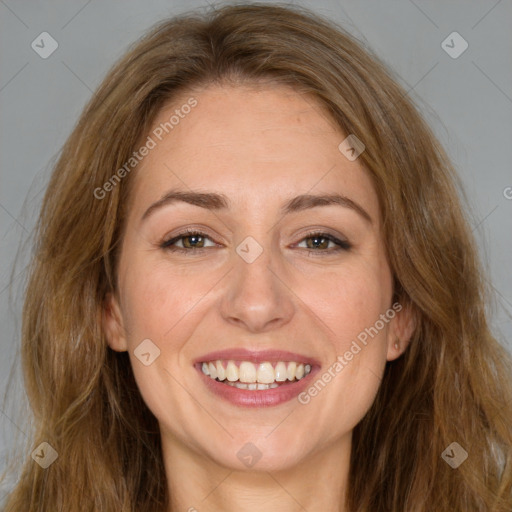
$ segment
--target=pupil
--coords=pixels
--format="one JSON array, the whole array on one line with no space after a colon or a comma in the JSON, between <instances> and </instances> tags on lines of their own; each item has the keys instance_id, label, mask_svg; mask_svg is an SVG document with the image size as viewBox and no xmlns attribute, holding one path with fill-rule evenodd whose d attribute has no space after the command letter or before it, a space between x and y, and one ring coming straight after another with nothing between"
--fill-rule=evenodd
<instances>
[{"instance_id":1,"label":"pupil","mask_svg":"<svg viewBox=\"0 0 512 512\"><path fill-rule=\"evenodd\" d=\"M189 243L189 245L192 245L192 247L196 247L195 243L197 243L197 240L201 238L203 238L199 235L190 235L185 238L188 239ZM189 241L194 240L191 242Z\"/></svg>"},{"instance_id":2,"label":"pupil","mask_svg":"<svg viewBox=\"0 0 512 512\"><path fill-rule=\"evenodd\" d=\"M312 237L311 239L313 242L314 247L318 247L324 244L319 243L319 241L325 239L322 237Z\"/></svg>"}]
</instances>

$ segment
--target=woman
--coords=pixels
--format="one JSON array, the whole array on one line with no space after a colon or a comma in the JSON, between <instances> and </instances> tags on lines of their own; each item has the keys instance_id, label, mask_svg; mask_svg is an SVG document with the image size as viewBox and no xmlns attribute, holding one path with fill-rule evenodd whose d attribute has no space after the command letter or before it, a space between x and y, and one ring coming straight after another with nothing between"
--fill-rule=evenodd
<instances>
[{"instance_id":1,"label":"woman","mask_svg":"<svg viewBox=\"0 0 512 512\"><path fill-rule=\"evenodd\" d=\"M512 506L512 403L510 355L495 341L486 322L484 286L474 243L457 197L454 173L445 153L411 103L379 61L344 32L310 13L273 5L223 7L208 17L188 16L162 21L115 66L85 109L56 166L42 208L23 317L23 360L27 391L36 417L35 447L4 510L136 511L221 510L443 511L510 511Z\"/></svg>"}]
</instances>

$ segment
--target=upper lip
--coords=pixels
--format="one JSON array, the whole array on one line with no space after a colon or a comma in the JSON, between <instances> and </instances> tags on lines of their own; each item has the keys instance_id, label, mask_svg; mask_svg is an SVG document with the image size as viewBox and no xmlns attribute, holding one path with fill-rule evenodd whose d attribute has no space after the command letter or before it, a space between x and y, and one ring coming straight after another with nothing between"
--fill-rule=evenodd
<instances>
[{"instance_id":1,"label":"upper lip","mask_svg":"<svg viewBox=\"0 0 512 512\"><path fill-rule=\"evenodd\" d=\"M313 365L320 365L319 361L312 357L293 352L281 350L271 350L271 349L255 351L241 348L232 348L211 352L203 355L195 360L193 364L210 361L221 360L236 360L249 361L255 363L270 362L289 361Z\"/></svg>"}]
</instances>

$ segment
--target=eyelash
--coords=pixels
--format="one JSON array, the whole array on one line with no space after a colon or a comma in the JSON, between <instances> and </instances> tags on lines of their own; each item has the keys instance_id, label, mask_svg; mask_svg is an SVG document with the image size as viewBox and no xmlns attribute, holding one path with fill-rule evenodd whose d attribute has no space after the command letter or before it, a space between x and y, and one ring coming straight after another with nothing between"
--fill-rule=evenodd
<instances>
[{"instance_id":1,"label":"eyelash","mask_svg":"<svg viewBox=\"0 0 512 512\"><path fill-rule=\"evenodd\" d=\"M308 253L317 256L319 252L329 254L336 253L340 251L348 251L353 247L348 241L340 240L332 235L322 232L314 231L308 233L301 239L299 243L311 238L317 238L329 240L337 245L337 248L328 250L316 249L306 249ZM181 239L193 236L199 236L202 238L207 238L213 241L209 236L202 232L194 230L187 230L170 239L162 241L159 248L172 252L182 252L180 253L201 252L208 247L198 248L190 248L190 249L171 246Z\"/></svg>"}]
</instances>

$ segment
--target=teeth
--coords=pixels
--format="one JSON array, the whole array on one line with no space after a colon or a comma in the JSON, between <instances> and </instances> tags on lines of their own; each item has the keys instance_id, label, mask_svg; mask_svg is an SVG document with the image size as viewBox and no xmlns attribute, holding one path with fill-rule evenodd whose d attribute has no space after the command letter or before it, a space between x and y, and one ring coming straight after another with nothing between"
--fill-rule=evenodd
<instances>
[{"instance_id":1,"label":"teeth","mask_svg":"<svg viewBox=\"0 0 512 512\"><path fill-rule=\"evenodd\" d=\"M255 383L257 380L257 374L255 366L249 362L241 362L239 369L239 381L243 383Z\"/></svg>"},{"instance_id":2,"label":"teeth","mask_svg":"<svg viewBox=\"0 0 512 512\"><path fill-rule=\"evenodd\" d=\"M274 370L270 362L264 362L259 365L257 373L257 382L267 384L273 383L275 379L274 376Z\"/></svg>"},{"instance_id":3,"label":"teeth","mask_svg":"<svg viewBox=\"0 0 512 512\"><path fill-rule=\"evenodd\" d=\"M226 371L223 366L221 361L217 361L216 363L217 377L220 381L224 381L226 378Z\"/></svg>"},{"instance_id":4,"label":"teeth","mask_svg":"<svg viewBox=\"0 0 512 512\"><path fill-rule=\"evenodd\" d=\"M311 371L311 365L302 363L292 362L285 362L279 361L274 365L269 362L263 362L259 364L254 364L248 361L240 361L238 367L234 360L225 361L217 360L218 361L202 362L202 370L205 375L241 389L258 390L268 389L278 387L277 382L281 383L287 381L297 381L308 375Z\"/></svg>"},{"instance_id":5,"label":"teeth","mask_svg":"<svg viewBox=\"0 0 512 512\"><path fill-rule=\"evenodd\" d=\"M239 378L239 372L237 367L233 361L229 361L226 368L226 376L228 381L233 382L237 381ZM218 362L221 363L221 361Z\"/></svg>"},{"instance_id":6,"label":"teeth","mask_svg":"<svg viewBox=\"0 0 512 512\"><path fill-rule=\"evenodd\" d=\"M217 373L216 366L213 362L210 362L208 365L209 374L212 379L214 379L217 377Z\"/></svg>"},{"instance_id":7,"label":"teeth","mask_svg":"<svg viewBox=\"0 0 512 512\"><path fill-rule=\"evenodd\" d=\"M229 382L225 383L233 387L237 387L238 389L259 390L264 390L278 387L278 384L274 383L269 384L255 383Z\"/></svg>"},{"instance_id":8,"label":"teeth","mask_svg":"<svg viewBox=\"0 0 512 512\"><path fill-rule=\"evenodd\" d=\"M279 362L276 364L275 371L275 380L280 382L288 380L287 379L287 368L285 363L283 362Z\"/></svg>"},{"instance_id":9,"label":"teeth","mask_svg":"<svg viewBox=\"0 0 512 512\"><path fill-rule=\"evenodd\" d=\"M287 371L287 376L288 380L293 380L295 377L296 368L297 366L295 362L291 362L288 364Z\"/></svg>"}]
</instances>

